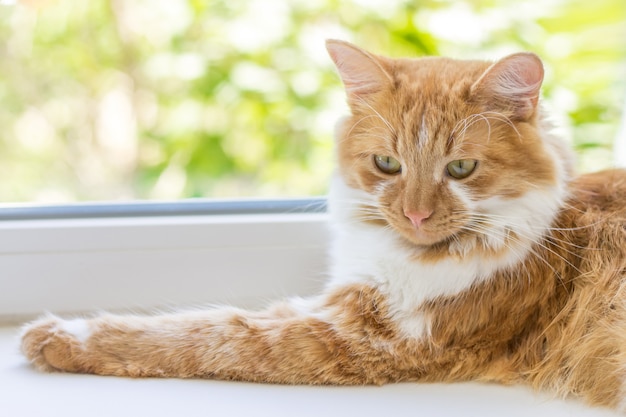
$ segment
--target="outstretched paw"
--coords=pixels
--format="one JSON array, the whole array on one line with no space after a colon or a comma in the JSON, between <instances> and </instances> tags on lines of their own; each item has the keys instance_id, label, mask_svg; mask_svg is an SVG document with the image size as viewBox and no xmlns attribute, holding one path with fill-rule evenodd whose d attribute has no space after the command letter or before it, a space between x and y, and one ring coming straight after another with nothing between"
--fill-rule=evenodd
<instances>
[{"instance_id":1,"label":"outstretched paw","mask_svg":"<svg viewBox=\"0 0 626 417\"><path fill-rule=\"evenodd\" d=\"M51 314L28 324L24 327L21 339L21 349L24 355L40 370L51 371L84 372L81 365L81 359L87 327L86 321L81 319L69 320L63 320Z\"/></svg>"}]
</instances>

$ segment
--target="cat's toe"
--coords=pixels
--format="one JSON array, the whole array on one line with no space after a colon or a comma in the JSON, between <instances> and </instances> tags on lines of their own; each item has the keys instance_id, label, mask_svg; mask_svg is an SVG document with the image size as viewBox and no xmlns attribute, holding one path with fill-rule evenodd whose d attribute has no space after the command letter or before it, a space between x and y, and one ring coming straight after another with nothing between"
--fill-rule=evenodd
<instances>
[{"instance_id":1,"label":"cat's toe","mask_svg":"<svg viewBox=\"0 0 626 417\"><path fill-rule=\"evenodd\" d=\"M49 315L28 324L24 327L21 339L21 350L28 360L36 367L41 370L48 371L52 371L57 370L75 372L79 371L77 359L82 349L82 343L63 329L64 320L54 316Z\"/></svg>"}]
</instances>

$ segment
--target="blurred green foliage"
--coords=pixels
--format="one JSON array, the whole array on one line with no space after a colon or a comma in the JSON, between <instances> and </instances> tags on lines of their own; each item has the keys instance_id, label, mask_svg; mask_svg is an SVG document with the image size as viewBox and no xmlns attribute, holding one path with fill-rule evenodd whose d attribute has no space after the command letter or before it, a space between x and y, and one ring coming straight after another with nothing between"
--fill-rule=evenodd
<instances>
[{"instance_id":1,"label":"blurred green foliage","mask_svg":"<svg viewBox=\"0 0 626 417\"><path fill-rule=\"evenodd\" d=\"M397 0L133 0L34 0L12 3L6 0L0 6L0 201L58 201L201 197L273 196L323 194L333 165L332 136L334 121L346 112L341 85L324 50L325 37L348 39L375 52L399 57L439 54L463 58L494 59L517 50L533 50L545 59L547 74L543 94L579 151L582 170L611 166L611 153L626 90L626 3L622 0L536 0L513 2L506 0L423 0L418 2Z\"/></svg>"}]
</instances>

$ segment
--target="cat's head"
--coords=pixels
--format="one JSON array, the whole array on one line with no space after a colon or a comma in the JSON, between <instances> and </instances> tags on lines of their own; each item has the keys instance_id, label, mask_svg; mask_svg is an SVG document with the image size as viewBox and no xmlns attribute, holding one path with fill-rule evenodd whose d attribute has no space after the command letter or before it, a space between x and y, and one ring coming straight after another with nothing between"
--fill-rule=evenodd
<instances>
[{"instance_id":1,"label":"cat's head","mask_svg":"<svg viewBox=\"0 0 626 417\"><path fill-rule=\"evenodd\" d=\"M345 86L351 115L340 122L337 133L337 145L339 172L345 184L369 197L357 202L355 216L366 222L392 228L412 244L420 246L447 245L451 243L462 246L465 241L488 246L490 240L506 244L505 240L525 232L517 230L507 223L518 221L532 229L534 212L545 200L549 218L538 223L550 222L562 199L567 168L560 147L547 138L538 106L540 89L544 74L542 62L532 53L513 54L493 63L478 61L463 61L434 57L414 59L392 59L372 54L346 42L329 40L327 47ZM528 207L513 221L507 222L507 217L520 206Z\"/></svg>"}]
</instances>

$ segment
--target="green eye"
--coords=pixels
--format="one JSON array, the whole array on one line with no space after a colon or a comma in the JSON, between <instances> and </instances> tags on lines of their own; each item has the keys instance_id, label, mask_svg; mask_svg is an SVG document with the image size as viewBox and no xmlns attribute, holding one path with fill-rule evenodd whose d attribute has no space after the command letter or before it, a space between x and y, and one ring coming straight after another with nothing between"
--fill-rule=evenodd
<instances>
[{"instance_id":1,"label":"green eye","mask_svg":"<svg viewBox=\"0 0 626 417\"><path fill-rule=\"evenodd\" d=\"M467 159L463 159L450 162L447 166L447 171L450 176L456 179L462 179L466 178L473 173L479 161Z\"/></svg>"},{"instance_id":2,"label":"green eye","mask_svg":"<svg viewBox=\"0 0 626 417\"><path fill-rule=\"evenodd\" d=\"M379 170L387 174L398 174L401 170L401 164L395 159L389 156L385 156L375 155L374 157L374 161Z\"/></svg>"}]
</instances>

